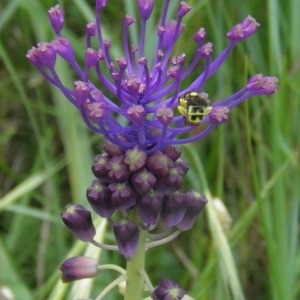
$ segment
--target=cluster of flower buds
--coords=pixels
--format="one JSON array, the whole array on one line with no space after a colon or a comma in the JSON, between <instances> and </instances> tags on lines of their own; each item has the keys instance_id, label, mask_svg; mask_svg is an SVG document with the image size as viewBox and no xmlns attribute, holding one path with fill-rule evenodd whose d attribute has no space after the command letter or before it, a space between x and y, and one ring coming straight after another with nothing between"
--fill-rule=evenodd
<instances>
[{"instance_id":1,"label":"cluster of flower buds","mask_svg":"<svg viewBox=\"0 0 300 300\"><path fill-rule=\"evenodd\" d=\"M92 166L92 170L96 178L87 190L87 198L94 211L103 218L107 218L112 224L120 252L128 259L135 253L140 229L148 232L157 228L158 224L169 230L174 228L183 231L191 228L207 201L204 196L192 190L186 192L182 191L183 178L189 168L188 164L180 157L181 153L177 147L169 146L163 151L148 155L138 146L123 152L117 145L107 144L103 147L105 154L96 155ZM68 205L62 215L64 223L81 241L93 241L95 234L95 229L93 225L90 212L79 205ZM132 211L137 212L132 215Z\"/></svg>"}]
</instances>

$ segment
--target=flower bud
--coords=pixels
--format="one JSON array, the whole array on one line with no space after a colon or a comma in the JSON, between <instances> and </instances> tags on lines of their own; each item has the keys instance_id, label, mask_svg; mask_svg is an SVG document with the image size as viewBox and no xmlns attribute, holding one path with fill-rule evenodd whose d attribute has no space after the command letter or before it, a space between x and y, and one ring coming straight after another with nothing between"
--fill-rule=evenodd
<instances>
[{"instance_id":1,"label":"flower bud","mask_svg":"<svg viewBox=\"0 0 300 300\"><path fill-rule=\"evenodd\" d=\"M167 176L169 174L170 168L174 166L174 162L170 159L164 154L160 152L157 152L152 155L148 157L146 165L149 170L150 171L156 175L156 176L161 177Z\"/></svg>"},{"instance_id":2,"label":"flower bud","mask_svg":"<svg viewBox=\"0 0 300 300\"><path fill-rule=\"evenodd\" d=\"M207 200L205 196L203 196L197 192L193 191L189 191L189 192L184 193L184 204L186 209L185 212L184 216L181 221L177 224L177 228L183 231L190 229L193 225L196 219L206 204L207 204Z\"/></svg>"},{"instance_id":3,"label":"flower bud","mask_svg":"<svg viewBox=\"0 0 300 300\"><path fill-rule=\"evenodd\" d=\"M227 35L227 36L230 41L234 41L238 42L243 40L251 36L257 32L258 28L260 25L255 19L250 16L249 16L240 24L238 24L232 28L232 29Z\"/></svg>"},{"instance_id":4,"label":"flower bud","mask_svg":"<svg viewBox=\"0 0 300 300\"><path fill-rule=\"evenodd\" d=\"M136 194L132 188L128 183L129 182L117 183L119 182L110 183L108 187L112 194L111 195L111 199L112 203L117 209L122 210L126 210L131 208L136 202Z\"/></svg>"},{"instance_id":5,"label":"flower bud","mask_svg":"<svg viewBox=\"0 0 300 300\"><path fill-rule=\"evenodd\" d=\"M156 112L156 116L159 121L165 126L169 125L172 120L174 115L173 110L165 105L161 105L157 110Z\"/></svg>"},{"instance_id":6,"label":"flower bud","mask_svg":"<svg viewBox=\"0 0 300 300\"><path fill-rule=\"evenodd\" d=\"M39 62L44 66L49 68L53 68L55 66L56 58L56 52L54 48L51 44L47 43L39 43L38 46L36 53L39 59Z\"/></svg>"},{"instance_id":7,"label":"flower bud","mask_svg":"<svg viewBox=\"0 0 300 300\"><path fill-rule=\"evenodd\" d=\"M176 192L171 195L167 196L164 197L161 214L161 218L166 227L170 228L175 226L179 224L182 220L185 214L186 210L185 203L184 205L185 197L184 193Z\"/></svg>"},{"instance_id":8,"label":"flower bud","mask_svg":"<svg viewBox=\"0 0 300 300\"><path fill-rule=\"evenodd\" d=\"M152 299L155 300L178 300L182 299L185 295L185 291L175 282L170 280L164 279L162 280L161 280L159 284L154 290L151 295Z\"/></svg>"},{"instance_id":9,"label":"flower bud","mask_svg":"<svg viewBox=\"0 0 300 300\"><path fill-rule=\"evenodd\" d=\"M274 77L266 76L261 75L263 74L255 74L249 81L247 85L247 88L252 92L258 95L263 95L276 93L278 89L278 78Z\"/></svg>"},{"instance_id":10,"label":"flower bud","mask_svg":"<svg viewBox=\"0 0 300 300\"><path fill-rule=\"evenodd\" d=\"M94 180L92 183L92 186L87 189L87 197L90 204L95 212L101 216L105 218L111 218L111 217L115 211L115 208L111 200L111 193L109 189L108 188L107 184L98 180Z\"/></svg>"},{"instance_id":11,"label":"flower bud","mask_svg":"<svg viewBox=\"0 0 300 300\"><path fill-rule=\"evenodd\" d=\"M228 120L228 116L230 111L228 107L224 106L215 106L217 107L212 107L211 114L210 112L209 119L211 124L216 125L220 125L224 123Z\"/></svg>"},{"instance_id":12,"label":"flower bud","mask_svg":"<svg viewBox=\"0 0 300 300\"><path fill-rule=\"evenodd\" d=\"M150 191L155 185L157 181L157 178L150 172L146 169L143 169L133 174L131 178L131 181L135 189L139 194L144 195Z\"/></svg>"},{"instance_id":13,"label":"flower bud","mask_svg":"<svg viewBox=\"0 0 300 300\"><path fill-rule=\"evenodd\" d=\"M79 239L86 242L92 241L96 233L95 228L92 222L91 215L90 211L87 210L81 205L68 204L65 208L61 215L62 219L64 223L71 232Z\"/></svg>"},{"instance_id":14,"label":"flower bud","mask_svg":"<svg viewBox=\"0 0 300 300\"><path fill-rule=\"evenodd\" d=\"M96 276L99 272L98 266L98 262L95 258L89 257L80 256L78 257L73 257L66 260L60 267L60 269L62 273L62 280L65 284L66 283L86 278L92 278Z\"/></svg>"},{"instance_id":15,"label":"flower bud","mask_svg":"<svg viewBox=\"0 0 300 300\"><path fill-rule=\"evenodd\" d=\"M123 162L124 156L117 156L110 158L105 166L108 172L107 174L109 179L112 181L110 182L121 182L128 179L131 174L130 173L128 169L128 166Z\"/></svg>"},{"instance_id":16,"label":"flower bud","mask_svg":"<svg viewBox=\"0 0 300 300\"><path fill-rule=\"evenodd\" d=\"M191 10L191 6L184 1L182 1L179 6L178 13L178 17L182 18L183 17Z\"/></svg>"},{"instance_id":17,"label":"flower bud","mask_svg":"<svg viewBox=\"0 0 300 300\"><path fill-rule=\"evenodd\" d=\"M130 149L127 150L125 154L124 163L129 166L128 167L130 172L136 172L140 170L145 166L146 162L147 156L145 152L141 150L139 146L135 146L134 148Z\"/></svg>"},{"instance_id":18,"label":"flower bud","mask_svg":"<svg viewBox=\"0 0 300 300\"><path fill-rule=\"evenodd\" d=\"M163 199L163 195L161 192L157 191L152 191L139 198L137 204L138 208L138 212L140 219L148 226L152 226L150 227L156 226L159 220L161 209Z\"/></svg>"},{"instance_id":19,"label":"flower bud","mask_svg":"<svg viewBox=\"0 0 300 300\"><path fill-rule=\"evenodd\" d=\"M140 11L142 19L145 21L150 17L153 10L154 4L154 0L138 0L138 4Z\"/></svg>"},{"instance_id":20,"label":"flower bud","mask_svg":"<svg viewBox=\"0 0 300 300\"><path fill-rule=\"evenodd\" d=\"M63 11L59 5L56 5L48 10L48 13L51 25L57 35L59 35L64 25L64 15Z\"/></svg>"},{"instance_id":21,"label":"flower bud","mask_svg":"<svg viewBox=\"0 0 300 300\"><path fill-rule=\"evenodd\" d=\"M118 246L119 250L122 255L126 257L127 260L130 260L132 258L136 251L138 246L139 230L139 229L136 223L132 221L127 219L124 219L113 223L113 230Z\"/></svg>"},{"instance_id":22,"label":"flower bud","mask_svg":"<svg viewBox=\"0 0 300 300\"><path fill-rule=\"evenodd\" d=\"M92 171L96 178L97 177L99 179L104 179L102 180L108 181L107 178L108 171L106 167L107 164L109 160L109 158L107 155L103 154L99 154L94 157L94 161L92 165Z\"/></svg>"},{"instance_id":23,"label":"flower bud","mask_svg":"<svg viewBox=\"0 0 300 300\"><path fill-rule=\"evenodd\" d=\"M51 43L54 47L59 55L68 62L72 63L73 62L75 61L75 52L70 42L67 38L59 37L58 37Z\"/></svg>"},{"instance_id":24,"label":"flower bud","mask_svg":"<svg viewBox=\"0 0 300 300\"><path fill-rule=\"evenodd\" d=\"M163 150L162 153L168 156L171 160L175 161L181 156L181 152L179 148L174 146L169 146Z\"/></svg>"}]
</instances>

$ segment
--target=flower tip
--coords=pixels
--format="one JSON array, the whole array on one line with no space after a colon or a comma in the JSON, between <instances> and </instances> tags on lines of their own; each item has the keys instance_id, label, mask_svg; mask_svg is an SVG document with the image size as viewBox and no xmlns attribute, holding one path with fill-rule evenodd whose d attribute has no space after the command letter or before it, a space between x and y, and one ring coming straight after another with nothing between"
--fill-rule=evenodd
<instances>
[{"instance_id":1,"label":"flower tip","mask_svg":"<svg viewBox=\"0 0 300 300\"><path fill-rule=\"evenodd\" d=\"M229 111L231 110L225 106L215 106L217 107L212 107L212 109L209 115L209 119L211 123L211 124L216 125L220 125L224 123L228 120Z\"/></svg>"},{"instance_id":2,"label":"flower tip","mask_svg":"<svg viewBox=\"0 0 300 300\"><path fill-rule=\"evenodd\" d=\"M154 0L138 0L138 4L140 11L142 19L145 21L149 19L152 13L154 5Z\"/></svg>"},{"instance_id":3,"label":"flower tip","mask_svg":"<svg viewBox=\"0 0 300 300\"><path fill-rule=\"evenodd\" d=\"M48 14L50 21L52 27L54 31L58 36L64 25L64 13L60 6L61 5L56 5L48 10Z\"/></svg>"},{"instance_id":4,"label":"flower tip","mask_svg":"<svg viewBox=\"0 0 300 300\"><path fill-rule=\"evenodd\" d=\"M249 81L247 85L247 88L252 92L257 95L266 95L276 93L278 90L278 83L279 81L277 77L265 76L262 74L255 74Z\"/></svg>"},{"instance_id":5,"label":"flower tip","mask_svg":"<svg viewBox=\"0 0 300 300\"><path fill-rule=\"evenodd\" d=\"M242 23L238 24L232 28L232 29L227 35L228 39L231 41L238 42L243 40L255 34L257 31L260 25L253 17L249 16L247 16Z\"/></svg>"},{"instance_id":6,"label":"flower tip","mask_svg":"<svg viewBox=\"0 0 300 300\"><path fill-rule=\"evenodd\" d=\"M178 13L178 17L181 18L185 16L191 9L191 6L184 1L182 1L179 6Z\"/></svg>"}]
</instances>

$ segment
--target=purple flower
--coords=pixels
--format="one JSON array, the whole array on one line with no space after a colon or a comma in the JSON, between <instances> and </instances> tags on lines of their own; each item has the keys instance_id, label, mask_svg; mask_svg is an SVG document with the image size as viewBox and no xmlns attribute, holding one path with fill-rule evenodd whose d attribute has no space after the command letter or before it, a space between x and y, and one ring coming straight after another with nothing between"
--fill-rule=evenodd
<instances>
[{"instance_id":1,"label":"purple flower","mask_svg":"<svg viewBox=\"0 0 300 300\"><path fill-rule=\"evenodd\" d=\"M159 284L153 291L151 296L153 300L178 300L182 299L185 295L185 291L175 282L170 280L164 279L159 283Z\"/></svg>"},{"instance_id":2,"label":"purple flower","mask_svg":"<svg viewBox=\"0 0 300 300\"><path fill-rule=\"evenodd\" d=\"M62 219L64 223L73 234L79 239L86 242L91 241L92 241L96 233L95 228L92 222L91 215L92 214L81 205L68 204L65 208L61 215Z\"/></svg>"},{"instance_id":3,"label":"purple flower","mask_svg":"<svg viewBox=\"0 0 300 300\"><path fill-rule=\"evenodd\" d=\"M64 14L60 6L58 5L56 5L56 6L48 10L48 13L51 24L54 31L58 36L64 25Z\"/></svg>"},{"instance_id":4,"label":"purple flower","mask_svg":"<svg viewBox=\"0 0 300 300\"><path fill-rule=\"evenodd\" d=\"M185 144L202 139L212 132L215 127L227 121L231 109L252 96L273 94L277 91L278 78L255 74L244 88L217 103L208 104L214 97L213 90L205 100L209 107L204 110L202 104L185 102L185 97L191 93L207 96L209 92L205 87L206 83L222 66L236 45L255 34L260 26L256 20L249 16L230 30L227 35L229 42L224 51L215 56L213 52L213 44L207 40L207 33L201 26L194 36L197 47L194 57L186 57L185 53L175 53L175 46L184 29L183 20L192 8L184 1L180 1L175 21L168 18L168 10L171 1L163 0L159 25L157 23L156 44L147 45L147 25L152 16L155 0L138 0L137 4L140 12L140 22L135 23L133 17L127 15L124 20L122 44L123 48L123 57L112 57L113 41L103 40L101 21L109 0L96 0L95 21L86 26L85 65L82 69L77 62L72 44L61 32L64 25L64 15L60 7L56 6L49 10L49 18L56 37L51 43L42 43L28 51L27 58L49 82L61 90L65 96L80 112L84 121L91 130L104 136L106 140L119 147L123 152L136 146L150 155L165 149L171 145ZM75 75L74 89L65 86L56 71L56 60L58 56L67 61ZM117 170L108 170L109 176L112 180L123 181L128 171L123 165L116 163ZM136 24L141 24L139 44L130 46L130 27ZM131 170L142 169L144 164L136 164L135 157L128 153L125 161ZM206 126L193 136L186 136L198 124ZM145 49L150 47L155 55L154 60L145 56ZM90 72L97 73L98 82L91 82ZM195 79L188 86L186 82L192 73ZM203 72L198 74L199 64L204 66ZM186 61L192 61L188 66ZM180 114L176 111L179 106ZM115 118L116 115L123 117ZM179 104L179 99L183 99Z\"/></svg>"},{"instance_id":5,"label":"purple flower","mask_svg":"<svg viewBox=\"0 0 300 300\"><path fill-rule=\"evenodd\" d=\"M73 257L68 259L61 265L60 269L62 273L62 280L65 284L66 283L86 278L92 278L96 276L99 272L98 266L98 262L95 258L89 257L80 256L78 257Z\"/></svg>"},{"instance_id":6,"label":"purple flower","mask_svg":"<svg viewBox=\"0 0 300 300\"><path fill-rule=\"evenodd\" d=\"M126 259L130 260L135 253L138 247L139 229L136 223L130 220L126 219L121 220L113 223L113 229L114 233L118 246L119 250L122 255L126 257Z\"/></svg>"}]
</instances>

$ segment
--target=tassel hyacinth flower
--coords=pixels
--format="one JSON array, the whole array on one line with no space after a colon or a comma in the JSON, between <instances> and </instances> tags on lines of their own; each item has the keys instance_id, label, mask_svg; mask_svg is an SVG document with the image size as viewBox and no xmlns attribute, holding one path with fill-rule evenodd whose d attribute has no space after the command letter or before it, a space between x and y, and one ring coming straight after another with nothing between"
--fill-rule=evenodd
<instances>
[{"instance_id":1,"label":"tassel hyacinth flower","mask_svg":"<svg viewBox=\"0 0 300 300\"><path fill-rule=\"evenodd\" d=\"M207 202L206 197L193 190L183 191L182 187L183 179L189 168L188 164L181 158L181 153L177 146L194 142L204 138L218 126L226 122L232 109L252 96L273 94L277 91L278 79L260 74L253 75L242 89L216 103L211 101L205 84L222 66L236 45L258 32L259 25L255 19L249 16L230 30L227 35L228 45L220 54L214 56L212 43L208 41L205 29L200 27L193 37L197 47L194 57L187 59L185 53L175 52L175 47L184 30L183 20L191 8L189 4L183 1L179 3L176 18L170 21L168 14L171 0L161 1L161 14L156 33L156 44L147 45L147 27L154 8L154 0L136 0L140 15L139 25L140 38L137 45L130 45L130 27L135 26L135 19L128 15L124 17L122 39L123 57L112 57L113 42L103 36L102 20L108 2L116 5L117 1L97 0L95 10L95 21L87 24L84 65L80 66L77 61L72 43L61 33L65 22L63 10L57 5L49 10L49 18L56 38L49 43L43 42L28 51L27 58L41 74L65 96L78 110L89 129L105 138L109 142L103 147L104 153L96 155L91 168L96 178L87 190L87 198L93 210L111 224L116 240L116 245L103 245L94 240L95 230L90 214L84 207L76 205L68 205L62 215L63 221L77 238L108 250L118 250L127 260L125 300L142 300L145 284L153 299L183 299L185 292L175 282L165 279L154 289L144 270L145 254L146 249L171 241L181 232L191 228ZM87 277L92 277L98 274L97 265L91 258L81 272L80 266L85 264L85 258L73 258L62 265L63 280L67 282ZM63 59L74 72L76 79L73 86L65 86L56 69L57 58ZM202 130L192 135L194 126L201 126ZM146 57L150 46L153 57ZM205 66L199 73L199 64ZM96 74L98 81L92 81ZM191 73L195 79L189 80Z\"/></svg>"}]
</instances>

